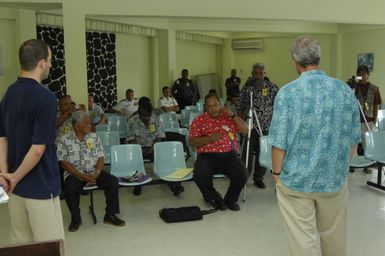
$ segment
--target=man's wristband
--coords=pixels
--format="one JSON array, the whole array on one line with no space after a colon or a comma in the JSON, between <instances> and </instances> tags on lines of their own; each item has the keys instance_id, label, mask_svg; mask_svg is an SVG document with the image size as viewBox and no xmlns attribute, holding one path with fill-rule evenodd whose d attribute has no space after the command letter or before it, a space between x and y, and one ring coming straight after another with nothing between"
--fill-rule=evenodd
<instances>
[{"instance_id":1,"label":"man's wristband","mask_svg":"<svg viewBox=\"0 0 385 256\"><path fill-rule=\"evenodd\" d=\"M233 119L237 116L235 113L231 116L229 117Z\"/></svg>"},{"instance_id":2,"label":"man's wristband","mask_svg":"<svg viewBox=\"0 0 385 256\"><path fill-rule=\"evenodd\" d=\"M272 174L278 176L280 175L280 172L278 172L272 171Z\"/></svg>"}]
</instances>

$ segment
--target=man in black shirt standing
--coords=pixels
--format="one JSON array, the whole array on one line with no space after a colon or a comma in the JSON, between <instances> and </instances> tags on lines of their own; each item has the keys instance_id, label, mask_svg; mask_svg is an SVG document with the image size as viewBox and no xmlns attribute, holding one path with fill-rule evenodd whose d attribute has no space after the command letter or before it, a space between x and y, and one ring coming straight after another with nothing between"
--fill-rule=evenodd
<instances>
[{"instance_id":1,"label":"man in black shirt standing","mask_svg":"<svg viewBox=\"0 0 385 256\"><path fill-rule=\"evenodd\" d=\"M181 78L177 79L174 83L172 87L172 92L179 105L179 109L181 110L185 108L185 106L194 105L195 105L197 98L197 91L194 85L192 80L188 79L189 74L187 69L183 69L181 73Z\"/></svg>"},{"instance_id":2,"label":"man in black shirt standing","mask_svg":"<svg viewBox=\"0 0 385 256\"><path fill-rule=\"evenodd\" d=\"M226 91L226 95L228 96L232 95L233 96L238 96L240 93L239 84L240 86L241 81L240 77L237 77L237 73L236 69L232 69L231 71L231 75L230 77L226 79L225 83Z\"/></svg>"}]
</instances>

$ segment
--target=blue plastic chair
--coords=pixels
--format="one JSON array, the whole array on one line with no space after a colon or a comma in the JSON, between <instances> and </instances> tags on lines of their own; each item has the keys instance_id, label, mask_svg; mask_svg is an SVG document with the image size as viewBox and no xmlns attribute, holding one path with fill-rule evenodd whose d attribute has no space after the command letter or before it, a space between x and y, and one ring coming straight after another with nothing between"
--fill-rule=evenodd
<instances>
[{"instance_id":1,"label":"blue plastic chair","mask_svg":"<svg viewBox=\"0 0 385 256\"><path fill-rule=\"evenodd\" d=\"M384 167L385 163L385 131L374 131L370 132L366 132L365 134L364 153L366 158L370 160L376 161L377 168L378 170L377 179L377 183L372 182L367 180L367 184L375 187L382 190L385 190L385 186L382 185L382 168Z\"/></svg>"},{"instance_id":2,"label":"blue plastic chair","mask_svg":"<svg viewBox=\"0 0 385 256\"><path fill-rule=\"evenodd\" d=\"M126 138L128 133L127 121L127 117L125 116L121 116L118 115L114 116L110 116L107 121L110 126L111 131L112 130L119 131L119 138Z\"/></svg>"},{"instance_id":3,"label":"blue plastic chair","mask_svg":"<svg viewBox=\"0 0 385 256\"><path fill-rule=\"evenodd\" d=\"M111 129L110 125L106 124L98 124L100 125L96 125L95 128L96 131L111 131Z\"/></svg>"},{"instance_id":4,"label":"blue plastic chair","mask_svg":"<svg viewBox=\"0 0 385 256\"><path fill-rule=\"evenodd\" d=\"M268 142L268 136L261 136L260 139L260 145L259 164L262 166L270 170L272 170L272 158L271 153L272 147Z\"/></svg>"},{"instance_id":5,"label":"blue plastic chair","mask_svg":"<svg viewBox=\"0 0 385 256\"><path fill-rule=\"evenodd\" d=\"M385 118L380 118L382 119L378 119L377 122L378 131L385 131Z\"/></svg>"},{"instance_id":6,"label":"blue plastic chair","mask_svg":"<svg viewBox=\"0 0 385 256\"><path fill-rule=\"evenodd\" d=\"M159 142L154 144L154 172L161 180L176 182L180 181L184 181L192 179L192 173L180 179L173 179L165 177L166 176L181 168L186 168L186 165L184 153L183 146L181 142L169 141L171 142Z\"/></svg>"},{"instance_id":7,"label":"blue plastic chair","mask_svg":"<svg viewBox=\"0 0 385 256\"><path fill-rule=\"evenodd\" d=\"M104 156L105 154L104 163L106 164L110 164L111 156L111 147L115 145L119 145L120 143L119 133L116 131L109 131L111 132L105 131L97 131L96 134L100 139L104 150Z\"/></svg>"},{"instance_id":8,"label":"blue plastic chair","mask_svg":"<svg viewBox=\"0 0 385 256\"><path fill-rule=\"evenodd\" d=\"M118 145L112 146L111 151L111 174L119 178L119 184L123 186L137 186L145 184L151 182L152 178L146 174L143 161L142 154L141 146L137 144L126 144L124 145ZM144 178L136 181L130 182L123 178L133 177L134 175L139 177L138 174Z\"/></svg>"},{"instance_id":9,"label":"blue plastic chair","mask_svg":"<svg viewBox=\"0 0 385 256\"><path fill-rule=\"evenodd\" d=\"M181 115L180 122L182 127L188 127L189 121L190 112L192 112L188 109L182 109L181 111Z\"/></svg>"},{"instance_id":10,"label":"blue plastic chair","mask_svg":"<svg viewBox=\"0 0 385 256\"><path fill-rule=\"evenodd\" d=\"M189 128L191 124L195 118L199 115L201 114L198 112L190 112L189 117Z\"/></svg>"},{"instance_id":11,"label":"blue plastic chair","mask_svg":"<svg viewBox=\"0 0 385 256\"><path fill-rule=\"evenodd\" d=\"M177 118L177 114L173 112L166 112L168 113L164 113L160 114L160 120L161 122L168 121L178 121Z\"/></svg>"},{"instance_id":12,"label":"blue plastic chair","mask_svg":"<svg viewBox=\"0 0 385 256\"><path fill-rule=\"evenodd\" d=\"M199 113L205 112L204 111L204 102L202 101L198 101L196 105L197 105L197 109Z\"/></svg>"},{"instance_id":13,"label":"blue plastic chair","mask_svg":"<svg viewBox=\"0 0 385 256\"><path fill-rule=\"evenodd\" d=\"M185 109L190 110L192 112L197 112L198 111L198 107L195 105L191 105L189 106L185 106Z\"/></svg>"}]
</instances>

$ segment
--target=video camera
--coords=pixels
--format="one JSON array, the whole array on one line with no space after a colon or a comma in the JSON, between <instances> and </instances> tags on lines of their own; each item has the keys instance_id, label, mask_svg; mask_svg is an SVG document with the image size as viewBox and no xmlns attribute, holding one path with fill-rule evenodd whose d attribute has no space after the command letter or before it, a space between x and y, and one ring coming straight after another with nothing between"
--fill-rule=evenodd
<instances>
[{"instance_id":1,"label":"video camera","mask_svg":"<svg viewBox=\"0 0 385 256\"><path fill-rule=\"evenodd\" d=\"M360 80L362 80L362 76L352 76L352 77L348 79L347 83L353 90L356 89L357 85Z\"/></svg>"}]
</instances>

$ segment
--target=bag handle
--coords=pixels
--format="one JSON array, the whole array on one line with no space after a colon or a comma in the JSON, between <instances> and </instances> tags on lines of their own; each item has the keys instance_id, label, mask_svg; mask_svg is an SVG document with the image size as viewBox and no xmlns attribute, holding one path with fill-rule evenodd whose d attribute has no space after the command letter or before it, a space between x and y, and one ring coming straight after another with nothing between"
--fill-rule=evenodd
<instances>
[{"instance_id":1,"label":"bag handle","mask_svg":"<svg viewBox=\"0 0 385 256\"><path fill-rule=\"evenodd\" d=\"M213 213L217 211L218 210L213 208L211 209L205 210L201 210L202 215L205 215Z\"/></svg>"}]
</instances>

